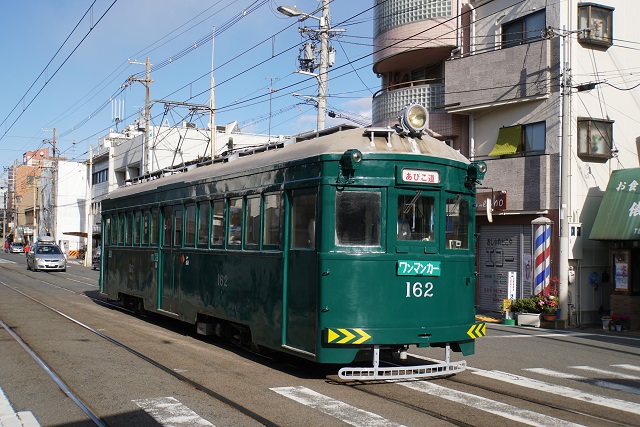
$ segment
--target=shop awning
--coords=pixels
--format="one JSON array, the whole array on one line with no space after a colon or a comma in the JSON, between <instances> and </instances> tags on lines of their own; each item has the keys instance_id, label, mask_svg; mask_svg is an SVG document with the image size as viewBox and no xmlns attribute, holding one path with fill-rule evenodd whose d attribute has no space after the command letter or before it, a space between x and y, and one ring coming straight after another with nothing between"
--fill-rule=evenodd
<instances>
[{"instance_id":1,"label":"shop awning","mask_svg":"<svg viewBox=\"0 0 640 427\"><path fill-rule=\"evenodd\" d=\"M640 168L613 171L611 177L600 206L589 238L593 240L640 240Z\"/></svg>"},{"instance_id":2,"label":"shop awning","mask_svg":"<svg viewBox=\"0 0 640 427\"><path fill-rule=\"evenodd\" d=\"M521 143L522 133L522 125L505 127L499 129L499 134L495 145L489 156L496 156L509 155L517 153Z\"/></svg>"}]
</instances>

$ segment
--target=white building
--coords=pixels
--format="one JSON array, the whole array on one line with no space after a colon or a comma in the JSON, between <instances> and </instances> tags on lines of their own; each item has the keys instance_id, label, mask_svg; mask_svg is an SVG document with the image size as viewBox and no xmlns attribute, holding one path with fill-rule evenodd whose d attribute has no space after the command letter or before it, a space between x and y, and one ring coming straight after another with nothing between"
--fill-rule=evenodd
<instances>
[{"instance_id":1,"label":"white building","mask_svg":"<svg viewBox=\"0 0 640 427\"><path fill-rule=\"evenodd\" d=\"M42 187L42 194L44 205L44 211L39 224L38 235L51 235L70 258L77 257L79 252L86 249L86 240L81 233L86 233L87 199L88 182L87 177L87 164L63 160L58 160L57 165L57 180L55 190L55 197L52 197L52 167L43 171L43 181L48 183Z\"/></svg>"},{"instance_id":2,"label":"white building","mask_svg":"<svg viewBox=\"0 0 640 427\"><path fill-rule=\"evenodd\" d=\"M110 191L139 179L154 179L163 175L174 173L195 163L211 159L210 129L197 128L195 123L184 122L177 126L166 125L150 127L149 172L146 176L141 176L144 169L144 125L139 121L129 126L122 132L111 132L100 139L91 159L92 178L91 183L91 232L97 236L100 231L100 210L101 201ZM235 121L225 126L217 126L215 138L217 150L215 154L216 161L237 152L255 147L263 146L271 141L267 135L241 133ZM286 137L280 136L275 140L282 141ZM271 142L275 142L272 135Z\"/></svg>"}]
</instances>

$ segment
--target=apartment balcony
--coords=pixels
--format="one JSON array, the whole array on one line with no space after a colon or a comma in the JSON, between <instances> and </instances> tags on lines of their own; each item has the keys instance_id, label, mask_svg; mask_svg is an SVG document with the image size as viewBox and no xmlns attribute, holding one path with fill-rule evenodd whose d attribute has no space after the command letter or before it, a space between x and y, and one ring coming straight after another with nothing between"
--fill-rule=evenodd
<instances>
[{"instance_id":1,"label":"apartment balcony","mask_svg":"<svg viewBox=\"0 0 640 427\"><path fill-rule=\"evenodd\" d=\"M452 50L460 45L457 19L453 19L459 14L458 3L451 0L435 0L418 5L414 0L395 0L386 2L380 2L375 9L376 17L374 24L374 72L381 74L404 68L409 64L431 63L447 58Z\"/></svg>"},{"instance_id":2,"label":"apartment balcony","mask_svg":"<svg viewBox=\"0 0 640 427\"><path fill-rule=\"evenodd\" d=\"M420 80L393 85L379 91L374 96L372 106L373 126L387 126L397 123L397 119L402 108L410 104L416 103L422 105L430 111L436 108L440 108L444 105L445 93L445 85L441 78L438 83L428 83L424 80Z\"/></svg>"},{"instance_id":3,"label":"apartment balcony","mask_svg":"<svg viewBox=\"0 0 640 427\"><path fill-rule=\"evenodd\" d=\"M559 67L557 39L542 41L515 46L463 57L445 62L446 90L445 103L449 112L464 112L511 103L532 101L549 97L551 93L559 91L559 78L557 74Z\"/></svg>"}]
</instances>

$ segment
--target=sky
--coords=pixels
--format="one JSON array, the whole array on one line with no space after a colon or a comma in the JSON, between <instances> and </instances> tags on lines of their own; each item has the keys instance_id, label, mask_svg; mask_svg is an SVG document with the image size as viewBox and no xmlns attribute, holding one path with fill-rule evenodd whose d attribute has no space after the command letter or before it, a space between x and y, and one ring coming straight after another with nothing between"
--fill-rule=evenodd
<instances>
[{"instance_id":1,"label":"sky","mask_svg":"<svg viewBox=\"0 0 640 427\"><path fill-rule=\"evenodd\" d=\"M97 148L98 140L112 130L121 130L145 112L145 84L127 78L144 79L146 57L152 63L150 94L151 101L162 100L208 105L212 52L215 83L216 126L237 121L244 132L277 135L290 135L316 128L317 111L312 103L292 94L317 96L317 79L296 72L299 47L305 40L298 31L299 25L318 29L318 21L310 18L303 22L282 15L275 9L280 5L295 5L303 12L320 16L318 0L207 0L28 0L20 2L3 2L0 24L1 51L3 57L0 78L0 184L5 185L8 167L21 160L25 152L51 146L55 127L60 156L81 162L88 159L90 145ZM356 118L371 119L371 99L381 83L372 70L372 1L333 0L330 5L331 27L347 30L330 40L336 52L336 61L329 73L328 109ZM187 109L180 108L165 112L164 103L153 103L151 114L154 126L163 122L180 125L182 121L196 121L202 128L208 124L208 118L189 117ZM327 127L349 120L327 118Z\"/></svg>"}]
</instances>

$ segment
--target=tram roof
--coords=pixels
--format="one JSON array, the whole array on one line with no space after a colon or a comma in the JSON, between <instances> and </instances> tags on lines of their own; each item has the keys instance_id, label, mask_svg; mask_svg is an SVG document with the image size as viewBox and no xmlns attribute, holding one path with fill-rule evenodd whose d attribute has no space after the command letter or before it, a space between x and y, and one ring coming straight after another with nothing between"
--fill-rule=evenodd
<instances>
[{"instance_id":1,"label":"tram roof","mask_svg":"<svg viewBox=\"0 0 640 427\"><path fill-rule=\"evenodd\" d=\"M402 154L440 158L444 160L470 164L469 160L458 151L439 140L425 134L418 138L409 138L398 135L393 128L353 128L323 135L316 138L300 140L294 143L287 144L282 148L242 156L230 161L210 164L183 172L119 188L110 193L104 200L114 199L153 190L176 183L185 182L197 182L215 177L219 177L305 159L314 159L322 155L341 154L350 149L358 149L366 160L366 154Z\"/></svg>"}]
</instances>

